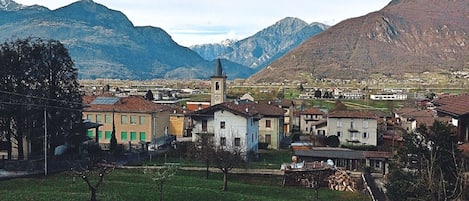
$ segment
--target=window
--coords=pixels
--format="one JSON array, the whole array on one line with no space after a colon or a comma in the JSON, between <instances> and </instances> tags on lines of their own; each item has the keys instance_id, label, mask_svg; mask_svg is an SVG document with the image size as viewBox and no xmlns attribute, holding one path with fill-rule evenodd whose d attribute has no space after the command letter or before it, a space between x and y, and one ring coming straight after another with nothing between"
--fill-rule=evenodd
<instances>
[{"instance_id":1,"label":"window","mask_svg":"<svg viewBox=\"0 0 469 201\"><path fill-rule=\"evenodd\" d=\"M102 137L102 131L100 129L98 132L98 138L101 139Z\"/></svg>"},{"instance_id":2,"label":"window","mask_svg":"<svg viewBox=\"0 0 469 201\"><path fill-rule=\"evenodd\" d=\"M207 120L202 120L202 131L205 131L206 133L207 129Z\"/></svg>"},{"instance_id":3,"label":"window","mask_svg":"<svg viewBox=\"0 0 469 201\"><path fill-rule=\"evenodd\" d=\"M354 122L352 120L350 123L350 128L352 128L353 130L354 126Z\"/></svg>"},{"instance_id":4,"label":"window","mask_svg":"<svg viewBox=\"0 0 469 201\"><path fill-rule=\"evenodd\" d=\"M137 138L137 133L135 132L130 132L131 137L131 141L135 141Z\"/></svg>"},{"instance_id":5,"label":"window","mask_svg":"<svg viewBox=\"0 0 469 201\"><path fill-rule=\"evenodd\" d=\"M266 134L265 137L265 143L270 144L271 144L271 135L270 134Z\"/></svg>"},{"instance_id":6,"label":"window","mask_svg":"<svg viewBox=\"0 0 469 201\"><path fill-rule=\"evenodd\" d=\"M215 83L215 89L216 91L220 90L220 85L218 81L216 82Z\"/></svg>"},{"instance_id":7,"label":"window","mask_svg":"<svg viewBox=\"0 0 469 201\"><path fill-rule=\"evenodd\" d=\"M341 137L341 132L339 131L337 131L337 137Z\"/></svg>"},{"instance_id":8,"label":"window","mask_svg":"<svg viewBox=\"0 0 469 201\"><path fill-rule=\"evenodd\" d=\"M220 129L225 129L225 121L221 121L220 124Z\"/></svg>"},{"instance_id":9,"label":"window","mask_svg":"<svg viewBox=\"0 0 469 201\"><path fill-rule=\"evenodd\" d=\"M146 133L145 132L141 132L140 131L139 136L140 141L145 141L146 139Z\"/></svg>"},{"instance_id":10,"label":"window","mask_svg":"<svg viewBox=\"0 0 469 201\"><path fill-rule=\"evenodd\" d=\"M110 131L105 131L105 139L111 139L112 132Z\"/></svg>"},{"instance_id":11,"label":"window","mask_svg":"<svg viewBox=\"0 0 469 201\"><path fill-rule=\"evenodd\" d=\"M96 122L98 123L102 123L102 115L97 114L96 117Z\"/></svg>"},{"instance_id":12,"label":"window","mask_svg":"<svg viewBox=\"0 0 469 201\"><path fill-rule=\"evenodd\" d=\"M130 118L130 124L134 125L137 124L137 116L133 115L131 115Z\"/></svg>"},{"instance_id":13,"label":"window","mask_svg":"<svg viewBox=\"0 0 469 201\"><path fill-rule=\"evenodd\" d=\"M267 128L271 128L271 120L267 120L265 121L266 127Z\"/></svg>"},{"instance_id":14,"label":"window","mask_svg":"<svg viewBox=\"0 0 469 201\"><path fill-rule=\"evenodd\" d=\"M125 131L121 132L121 140L127 140L127 132L123 132Z\"/></svg>"},{"instance_id":15,"label":"window","mask_svg":"<svg viewBox=\"0 0 469 201\"><path fill-rule=\"evenodd\" d=\"M87 131L87 135L91 138L95 137L94 136L93 129L92 131L91 129Z\"/></svg>"},{"instance_id":16,"label":"window","mask_svg":"<svg viewBox=\"0 0 469 201\"><path fill-rule=\"evenodd\" d=\"M221 137L220 140L220 145L222 146L226 146L226 138L225 137Z\"/></svg>"},{"instance_id":17,"label":"window","mask_svg":"<svg viewBox=\"0 0 469 201\"><path fill-rule=\"evenodd\" d=\"M111 124L111 116L109 115L105 115L105 123L109 124L110 122Z\"/></svg>"},{"instance_id":18,"label":"window","mask_svg":"<svg viewBox=\"0 0 469 201\"><path fill-rule=\"evenodd\" d=\"M363 132L362 136L363 134L363 138L368 138L368 136L367 132Z\"/></svg>"},{"instance_id":19,"label":"window","mask_svg":"<svg viewBox=\"0 0 469 201\"><path fill-rule=\"evenodd\" d=\"M341 120L337 120L337 128L341 128L342 127L342 123Z\"/></svg>"},{"instance_id":20,"label":"window","mask_svg":"<svg viewBox=\"0 0 469 201\"><path fill-rule=\"evenodd\" d=\"M368 128L368 121L364 120L363 123L363 128Z\"/></svg>"},{"instance_id":21,"label":"window","mask_svg":"<svg viewBox=\"0 0 469 201\"><path fill-rule=\"evenodd\" d=\"M241 139L239 138L235 138L234 145L236 146L240 146L241 142Z\"/></svg>"},{"instance_id":22,"label":"window","mask_svg":"<svg viewBox=\"0 0 469 201\"><path fill-rule=\"evenodd\" d=\"M144 116L139 116L139 121L140 125L141 125L145 124L146 120L146 117Z\"/></svg>"},{"instance_id":23,"label":"window","mask_svg":"<svg viewBox=\"0 0 469 201\"><path fill-rule=\"evenodd\" d=\"M92 114L88 114L87 116L87 120L92 121L93 119L93 115Z\"/></svg>"},{"instance_id":24,"label":"window","mask_svg":"<svg viewBox=\"0 0 469 201\"><path fill-rule=\"evenodd\" d=\"M121 115L121 124L127 124L127 116L125 115Z\"/></svg>"}]
</instances>

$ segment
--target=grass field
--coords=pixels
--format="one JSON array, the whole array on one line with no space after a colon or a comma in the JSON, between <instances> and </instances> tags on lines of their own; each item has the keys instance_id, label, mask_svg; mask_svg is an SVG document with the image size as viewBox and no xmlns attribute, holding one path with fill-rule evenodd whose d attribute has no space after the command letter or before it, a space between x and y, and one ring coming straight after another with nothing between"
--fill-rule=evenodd
<instances>
[{"instance_id":1,"label":"grass field","mask_svg":"<svg viewBox=\"0 0 469 201\"><path fill-rule=\"evenodd\" d=\"M222 191L222 175L217 173L211 173L209 179L204 179L205 172L182 171L178 171L174 177L164 185L164 200L191 201L203 200L204 201L220 201L218 200L235 201L245 200L252 201L281 201L316 200L316 195L314 190L297 187L282 187L281 183L282 177L247 175L230 175L228 186L228 191ZM4 201L15 200L23 200L45 201L58 200L62 201L69 200L74 200L81 201L89 199L89 191L85 183L79 178L70 173L59 173L47 177L33 178L25 178L0 181L0 200ZM98 190L97 198L102 201L111 200L115 201L122 200L136 200L140 201L151 200L158 200L159 195L155 184L148 175L143 174L143 170L115 170L105 177L104 183ZM331 191L324 188L319 191L319 196L320 200L361 201L367 201L371 199L360 193L349 193ZM93 185L97 180L92 180Z\"/></svg>"}]
</instances>

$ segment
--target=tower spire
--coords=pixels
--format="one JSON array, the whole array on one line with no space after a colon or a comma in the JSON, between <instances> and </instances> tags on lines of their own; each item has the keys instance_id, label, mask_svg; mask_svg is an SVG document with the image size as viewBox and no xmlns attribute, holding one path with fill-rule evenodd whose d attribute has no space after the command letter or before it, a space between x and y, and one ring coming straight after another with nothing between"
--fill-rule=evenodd
<instances>
[{"instance_id":1,"label":"tower spire","mask_svg":"<svg viewBox=\"0 0 469 201\"><path fill-rule=\"evenodd\" d=\"M222 67L221 60L219 57L217 60L217 65L215 69L214 75L212 76L223 76L223 71Z\"/></svg>"}]
</instances>

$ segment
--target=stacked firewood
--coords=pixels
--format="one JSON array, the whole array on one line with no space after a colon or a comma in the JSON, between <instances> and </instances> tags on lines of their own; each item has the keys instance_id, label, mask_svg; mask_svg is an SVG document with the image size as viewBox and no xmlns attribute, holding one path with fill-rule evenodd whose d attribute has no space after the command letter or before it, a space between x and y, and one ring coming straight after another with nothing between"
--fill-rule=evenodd
<instances>
[{"instance_id":1,"label":"stacked firewood","mask_svg":"<svg viewBox=\"0 0 469 201\"><path fill-rule=\"evenodd\" d=\"M356 183L351 177L345 170L337 170L336 172L328 177L329 188L332 190L341 191L349 191L353 192L358 190L357 187Z\"/></svg>"}]
</instances>

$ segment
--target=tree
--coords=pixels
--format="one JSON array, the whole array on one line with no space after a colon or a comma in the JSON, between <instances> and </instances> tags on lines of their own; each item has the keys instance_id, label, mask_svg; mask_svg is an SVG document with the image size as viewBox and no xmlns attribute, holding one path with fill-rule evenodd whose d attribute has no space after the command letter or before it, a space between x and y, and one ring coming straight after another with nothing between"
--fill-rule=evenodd
<instances>
[{"instance_id":1,"label":"tree","mask_svg":"<svg viewBox=\"0 0 469 201\"><path fill-rule=\"evenodd\" d=\"M90 191L90 201L97 201L97 197L96 196L99 188L103 181L105 176L109 174L112 170L114 170L115 166L107 167L108 166L103 166L101 167L94 167L94 169L74 168L71 169L73 173L81 178L87 184L88 188ZM89 179L91 176L96 174L97 173L99 177L99 178L97 182L93 185Z\"/></svg>"},{"instance_id":2,"label":"tree","mask_svg":"<svg viewBox=\"0 0 469 201\"><path fill-rule=\"evenodd\" d=\"M443 200L463 200L468 199L462 194L468 189L464 186L463 175L464 167L462 163L460 151L457 148L457 138L451 133L452 129L450 125L443 124L442 122L435 121L432 126L428 128L423 125L420 126L415 133L404 135L404 146L398 152L391 165L391 169L386 187L388 196L392 200L430 200L434 201Z\"/></svg>"},{"instance_id":3,"label":"tree","mask_svg":"<svg viewBox=\"0 0 469 201\"><path fill-rule=\"evenodd\" d=\"M228 178L229 172L233 169L231 168L237 167L243 164L244 162L243 157L242 159L240 150L235 149L231 151L226 150L222 147L218 147L214 150L213 157L214 166L221 170L223 174L223 190L226 191L228 190Z\"/></svg>"},{"instance_id":4,"label":"tree","mask_svg":"<svg viewBox=\"0 0 469 201\"><path fill-rule=\"evenodd\" d=\"M110 143L110 151L113 156L116 156L118 151L117 150L117 142L115 126L114 117L114 110L113 112L112 119L113 117L112 124L112 129Z\"/></svg>"},{"instance_id":5,"label":"tree","mask_svg":"<svg viewBox=\"0 0 469 201\"><path fill-rule=\"evenodd\" d=\"M23 141L25 137L31 142L32 153L40 153L43 148L44 132L45 118L47 118L47 136L51 149L70 141L70 139L75 137L74 127L80 124L82 120L81 110L82 106L82 99L77 80L77 71L65 47L58 41L27 38L11 42L6 42L0 45L0 79L3 80L0 84L2 106L8 114L3 117L10 127L6 127L5 138L18 147L18 159L24 159L23 146Z\"/></svg>"},{"instance_id":6,"label":"tree","mask_svg":"<svg viewBox=\"0 0 469 201\"><path fill-rule=\"evenodd\" d=\"M208 134L201 134L199 139L196 143L192 144L194 145L192 149L191 148L189 154L188 152L189 157L200 161L205 163L206 167L206 179L210 178L209 177L209 168L212 160L212 156L215 151L215 148L213 143L212 136Z\"/></svg>"},{"instance_id":7,"label":"tree","mask_svg":"<svg viewBox=\"0 0 469 201\"><path fill-rule=\"evenodd\" d=\"M326 144L331 147L337 147L341 144L340 143L338 136L334 135L331 135L327 137L326 140Z\"/></svg>"},{"instance_id":8,"label":"tree","mask_svg":"<svg viewBox=\"0 0 469 201\"><path fill-rule=\"evenodd\" d=\"M320 98L322 97L322 93L320 89L319 88L315 91L314 96L314 97L319 99Z\"/></svg>"},{"instance_id":9,"label":"tree","mask_svg":"<svg viewBox=\"0 0 469 201\"><path fill-rule=\"evenodd\" d=\"M163 189L164 185L169 179L175 175L179 167L172 165L169 166L166 166L162 168L152 168L148 166L147 165L144 169L144 174L146 174L150 175L151 179L156 182L156 188L159 193L160 197L158 200L163 201Z\"/></svg>"},{"instance_id":10,"label":"tree","mask_svg":"<svg viewBox=\"0 0 469 201\"><path fill-rule=\"evenodd\" d=\"M154 95L151 90L148 90L146 94L145 95L145 99L151 101L155 100L154 99Z\"/></svg>"}]
</instances>

